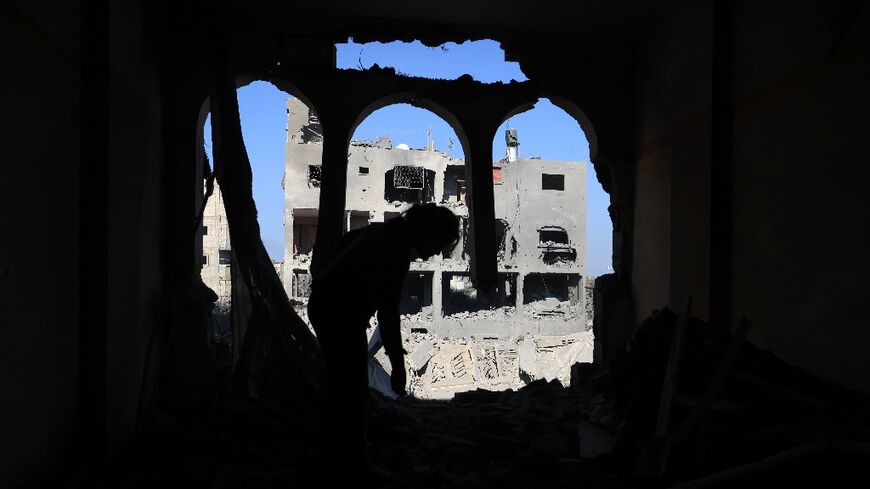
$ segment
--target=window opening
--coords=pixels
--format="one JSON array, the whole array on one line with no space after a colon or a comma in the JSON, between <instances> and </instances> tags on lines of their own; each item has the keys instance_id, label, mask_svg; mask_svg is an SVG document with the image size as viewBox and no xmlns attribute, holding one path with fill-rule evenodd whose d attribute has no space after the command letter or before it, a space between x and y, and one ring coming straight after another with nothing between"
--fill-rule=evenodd
<instances>
[{"instance_id":1,"label":"window opening","mask_svg":"<svg viewBox=\"0 0 870 489\"><path fill-rule=\"evenodd\" d=\"M308 165L308 187L320 187L322 171L322 165Z\"/></svg>"},{"instance_id":2,"label":"window opening","mask_svg":"<svg viewBox=\"0 0 870 489\"><path fill-rule=\"evenodd\" d=\"M471 313L477 313L481 311L493 311L499 309L502 314L510 313L504 309L516 307L516 289L517 273L500 273L494 290L488 294L481 293L473 286L470 275L466 273L444 273L442 277L442 297L443 303L442 308L445 316L466 316Z\"/></svg>"},{"instance_id":3,"label":"window opening","mask_svg":"<svg viewBox=\"0 0 870 489\"><path fill-rule=\"evenodd\" d=\"M523 300L525 312L532 317L543 318L552 317L575 318L580 317L584 311L580 306L585 289L581 287L581 276L577 274L537 273L530 273L525 276L523 284L524 295Z\"/></svg>"},{"instance_id":4,"label":"window opening","mask_svg":"<svg viewBox=\"0 0 870 489\"><path fill-rule=\"evenodd\" d=\"M570 245L568 234L564 228L557 226L546 226L538 229L539 237L539 243L538 247L542 250L541 258L545 264L555 264L561 262L574 262L577 258L577 250Z\"/></svg>"},{"instance_id":5,"label":"window opening","mask_svg":"<svg viewBox=\"0 0 870 489\"><path fill-rule=\"evenodd\" d=\"M433 310L432 304L433 296L432 292L433 272L412 272L408 273L403 284L402 297L400 304L400 314L407 315L420 315L420 317L415 319L426 321L431 321Z\"/></svg>"},{"instance_id":6,"label":"window opening","mask_svg":"<svg viewBox=\"0 0 870 489\"><path fill-rule=\"evenodd\" d=\"M293 222L292 234L293 244L293 253L294 259L308 259L314 246L317 230L317 223L318 213L316 209L294 209L292 214Z\"/></svg>"},{"instance_id":7,"label":"window opening","mask_svg":"<svg viewBox=\"0 0 870 489\"><path fill-rule=\"evenodd\" d=\"M553 190L564 191L565 188L564 183L564 175L558 174L542 174L542 190Z\"/></svg>"},{"instance_id":8,"label":"window opening","mask_svg":"<svg viewBox=\"0 0 870 489\"><path fill-rule=\"evenodd\" d=\"M464 165L448 165L444 174L444 194L442 199L442 203L455 204L465 203L466 199L466 182L465 169Z\"/></svg>"},{"instance_id":9,"label":"window opening","mask_svg":"<svg viewBox=\"0 0 870 489\"><path fill-rule=\"evenodd\" d=\"M350 211L346 211L346 231L349 231L365 227L370 223L370 215L369 211L362 211L352 210Z\"/></svg>"},{"instance_id":10,"label":"window opening","mask_svg":"<svg viewBox=\"0 0 870 489\"><path fill-rule=\"evenodd\" d=\"M435 171L421 167L397 166L385 173L385 184L384 199L388 202L419 203L433 202Z\"/></svg>"}]
</instances>

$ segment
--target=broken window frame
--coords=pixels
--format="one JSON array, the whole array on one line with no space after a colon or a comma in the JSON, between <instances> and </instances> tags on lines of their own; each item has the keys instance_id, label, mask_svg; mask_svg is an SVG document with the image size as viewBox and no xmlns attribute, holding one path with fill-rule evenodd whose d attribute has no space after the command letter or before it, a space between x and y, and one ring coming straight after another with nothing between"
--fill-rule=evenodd
<instances>
[{"instance_id":1,"label":"broken window frame","mask_svg":"<svg viewBox=\"0 0 870 489\"><path fill-rule=\"evenodd\" d=\"M554 298L562 302L566 301L573 305L578 304L582 301L582 296L585 292L583 285L583 277L578 273L559 273L535 272L533 273L527 273L523 278L523 303L524 305L536 302L550 298ZM545 292L543 294L536 291L541 289L535 287L534 280L540 280L541 285ZM575 287L574 293L570 290ZM559 291L555 290L558 285ZM563 282L557 284L556 281Z\"/></svg>"},{"instance_id":2,"label":"broken window frame","mask_svg":"<svg viewBox=\"0 0 870 489\"><path fill-rule=\"evenodd\" d=\"M426 203L433 202L434 198L435 180L435 171L421 166L397 165L384 173L384 200L388 202L421 203ZM422 175L422 188L403 185L407 182L400 180L398 183L404 186L396 186L397 172L398 168L419 168ZM398 170L400 173L405 170Z\"/></svg>"},{"instance_id":3,"label":"broken window frame","mask_svg":"<svg viewBox=\"0 0 870 489\"><path fill-rule=\"evenodd\" d=\"M397 165L393 167L393 185L395 189L418 190L423 190L425 186L425 168L421 166L401 165Z\"/></svg>"},{"instance_id":4,"label":"broken window frame","mask_svg":"<svg viewBox=\"0 0 870 489\"><path fill-rule=\"evenodd\" d=\"M456 197L455 203L465 203L467 190L466 183L466 174L464 165L448 165L444 172L444 180L442 202L446 203L450 203L450 197ZM449 193L451 188L455 188L455 193Z\"/></svg>"},{"instance_id":5,"label":"broken window frame","mask_svg":"<svg viewBox=\"0 0 870 489\"><path fill-rule=\"evenodd\" d=\"M517 304L517 282L520 275L516 272L499 272L495 288L488 294L481 294L479 290L475 288L471 282L470 275L466 272L443 272L441 285L442 289L442 314L446 317L463 313L473 313L486 310L499 309L505 307L515 308ZM462 299L456 296L463 295L458 289L452 289L451 282L453 277L462 277L468 285L462 289L470 291L464 299L466 307L461 306Z\"/></svg>"},{"instance_id":6,"label":"broken window frame","mask_svg":"<svg viewBox=\"0 0 870 489\"><path fill-rule=\"evenodd\" d=\"M559 226L544 226L538 229L539 237L539 242L538 247L541 251L541 258L544 263L548 265L552 265L564 262L575 262L577 258L577 251L575 247L571 246L570 238L566 230ZM565 242L563 243L548 240L544 241L543 233L564 233Z\"/></svg>"}]
</instances>

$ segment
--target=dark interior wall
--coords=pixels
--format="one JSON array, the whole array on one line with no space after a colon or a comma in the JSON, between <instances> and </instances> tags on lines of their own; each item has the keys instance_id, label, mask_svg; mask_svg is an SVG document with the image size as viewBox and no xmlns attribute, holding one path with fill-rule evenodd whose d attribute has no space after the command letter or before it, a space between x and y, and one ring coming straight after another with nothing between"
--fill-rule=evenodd
<instances>
[{"instance_id":1,"label":"dark interior wall","mask_svg":"<svg viewBox=\"0 0 870 489\"><path fill-rule=\"evenodd\" d=\"M5 73L3 127L0 229L0 386L0 486L51 479L54 471L77 464L78 457L113 446L132 431L138 400L149 335L162 317L162 188L161 99L157 69L149 42L147 17L138 2L80 4L76 2L11 2L0 8L0 39L3 43ZM88 435L73 444L77 428ZM82 20L95 29L83 36Z\"/></svg>"},{"instance_id":2,"label":"dark interior wall","mask_svg":"<svg viewBox=\"0 0 870 489\"><path fill-rule=\"evenodd\" d=\"M710 112L711 96L712 2L680 2L675 8L649 23L650 28L638 38L637 83L637 164L635 174L635 219L633 249L632 287L636 322L647 316L651 310L665 305L680 306L692 295L694 316L708 319L710 186L711 142Z\"/></svg>"},{"instance_id":3,"label":"dark interior wall","mask_svg":"<svg viewBox=\"0 0 870 489\"><path fill-rule=\"evenodd\" d=\"M131 432L139 400L142 375L145 367L149 334L166 318L162 282L163 182L162 178L163 158L162 96L159 77L161 72L156 57L153 18L145 2L111 2L109 14L109 68L109 198L108 231L107 404L107 439L110 448Z\"/></svg>"},{"instance_id":4,"label":"dark interior wall","mask_svg":"<svg viewBox=\"0 0 870 489\"><path fill-rule=\"evenodd\" d=\"M22 1L4 2L0 10L0 42L3 47L3 108L0 112L3 133L0 153L0 332L0 486L14 485L37 476L44 477L61 457L73 433L76 410L78 375L79 192L78 187L80 120L78 59L80 39L78 2L51 2L47 5Z\"/></svg>"},{"instance_id":5,"label":"dark interior wall","mask_svg":"<svg viewBox=\"0 0 870 489\"><path fill-rule=\"evenodd\" d=\"M870 214L865 195L868 176L870 109L870 14L863 2L782 2L737 2L730 27L734 94L732 287L734 320L745 314L753 323L751 341L814 373L858 388L870 387L865 345L870 344L870 332L861 322L869 263L863 239ZM632 281L636 320L663 304L680 307L691 292L696 316L707 318L710 261L712 137L713 18L712 2L678 4L638 38L637 83L638 141Z\"/></svg>"},{"instance_id":6,"label":"dark interior wall","mask_svg":"<svg viewBox=\"0 0 870 489\"><path fill-rule=\"evenodd\" d=\"M870 89L870 7L863 2L743 2L736 9L735 72L735 178L734 315L745 314L754 322L750 340L783 356L786 360L818 374L858 388L870 389L870 358L867 354L870 334L866 319L867 281L870 271L866 240L870 209L866 200L870 178Z\"/></svg>"}]
</instances>

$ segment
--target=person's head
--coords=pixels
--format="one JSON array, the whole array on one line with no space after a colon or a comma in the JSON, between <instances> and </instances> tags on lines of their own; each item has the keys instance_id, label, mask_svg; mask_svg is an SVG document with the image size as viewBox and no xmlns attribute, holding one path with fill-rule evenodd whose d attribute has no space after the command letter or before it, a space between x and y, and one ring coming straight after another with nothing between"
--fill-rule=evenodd
<instances>
[{"instance_id":1,"label":"person's head","mask_svg":"<svg viewBox=\"0 0 870 489\"><path fill-rule=\"evenodd\" d=\"M420 257L425 259L440 252L445 246L456 243L459 236L459 220L455 214L447 208L438 206L432 203L414 206L404 212L403 217L407 225L410 243Z\"/></svg>"}]
</instances>

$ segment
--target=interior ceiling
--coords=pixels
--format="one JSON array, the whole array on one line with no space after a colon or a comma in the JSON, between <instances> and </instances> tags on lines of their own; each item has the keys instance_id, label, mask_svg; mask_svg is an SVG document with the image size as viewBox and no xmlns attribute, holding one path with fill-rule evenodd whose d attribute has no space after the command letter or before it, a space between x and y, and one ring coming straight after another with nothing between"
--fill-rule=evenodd
<instances>
[{"instance_id":1,"label":"interior ceiling","mask_svg":"<svg viewBox=\"0 0 870 489\"><path fill-rule=\"evenodd\" d=\"M561 33L617 34L627 32L655 12L664 9L668 3L662 0L639 0L581 1L569 2L550 0L531 2L527 0L503 0L498 2L489 0L441 0L437 2L412 2L396 0L382 0L363 2L356 0L338 0L331 2L308 2L300 3L290 0L222 0L221 5L227 18L244 29L286 34L290 36L327 36L340 40L350 35L361 41L418 39L431 45L471 38L502 37L524 37L540 33L549 36L557 36Z\"/></svg>"}]
</instances>

